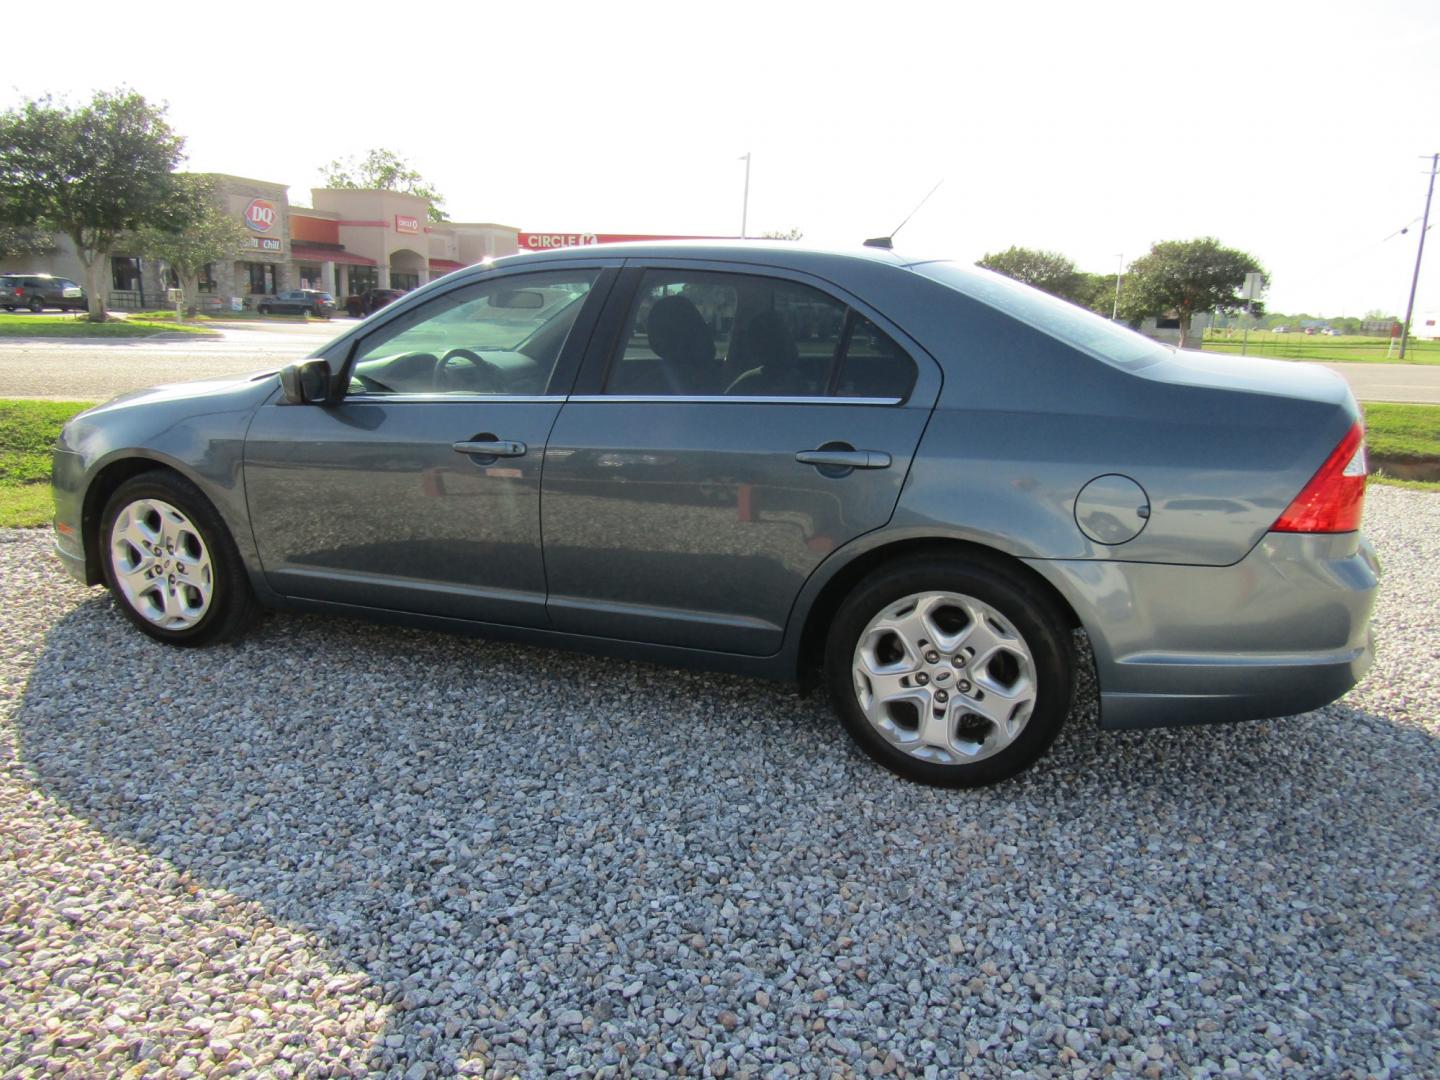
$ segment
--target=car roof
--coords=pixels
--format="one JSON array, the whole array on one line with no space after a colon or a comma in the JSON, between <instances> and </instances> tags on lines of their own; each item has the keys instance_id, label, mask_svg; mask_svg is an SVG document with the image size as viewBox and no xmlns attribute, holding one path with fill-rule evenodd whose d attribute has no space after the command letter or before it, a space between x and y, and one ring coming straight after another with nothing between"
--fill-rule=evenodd
<instances>
[{"instance_id":1,"label":"car roof","mask_svg":"<svg viewBox=\"0 0 1440 1080\"><path fill-rule=\"evenodd\" d=\"M630 258L672 258L788 265L860 260L900 267L904 267L914 262L887 248L860 246L831 248L800 245L792 241L745 240L703 241L676 240L672 241L634 241L596 245L583 245L524 252L494 260L493 265L513 266L528 260L564 262L593 259L599 257Z\"/></svg>"}]
</instances>

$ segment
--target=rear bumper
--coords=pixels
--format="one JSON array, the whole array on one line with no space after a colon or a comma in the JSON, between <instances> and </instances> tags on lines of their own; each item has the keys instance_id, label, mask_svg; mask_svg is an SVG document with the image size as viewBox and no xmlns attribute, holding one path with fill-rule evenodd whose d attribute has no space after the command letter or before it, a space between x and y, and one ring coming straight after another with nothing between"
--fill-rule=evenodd
<instances>
[{"instance_id":1,"label":"rear bumper","mask_svg":"<svg viewBox=\"0 0 1440 1080\"><path fill-rule=\"evenodd\" d=\"M1364 676L1374 656L1369 624L1380 568L1369 544L1359 532L1334 535L1270 533L1241 561L1227 568L1095 561L1028 561L1070 601L1091 639L1100 691L1102 728L1136 728L1253 719L1302 713L1336 700Z\"/></svg>"}]
</instances>

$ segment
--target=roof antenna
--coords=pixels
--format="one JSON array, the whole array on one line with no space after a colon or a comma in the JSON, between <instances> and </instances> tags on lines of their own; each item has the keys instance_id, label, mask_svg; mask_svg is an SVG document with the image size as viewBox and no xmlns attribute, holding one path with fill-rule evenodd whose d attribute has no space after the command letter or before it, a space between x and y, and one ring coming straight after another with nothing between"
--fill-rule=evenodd
<instances>
[{"instance_id":1,"label":"roof antenna","mask_svg":"<svg viewBox=\"0 0 1440 1080\"><path fill-rule=\"evenodd\" d=\"M943 183L943 176L929 192L889 235L867 239L863 242L864 246L879 248L888 250L893 249L893 238L925 204L935 192Z\"/></svg>"}]
</instances>

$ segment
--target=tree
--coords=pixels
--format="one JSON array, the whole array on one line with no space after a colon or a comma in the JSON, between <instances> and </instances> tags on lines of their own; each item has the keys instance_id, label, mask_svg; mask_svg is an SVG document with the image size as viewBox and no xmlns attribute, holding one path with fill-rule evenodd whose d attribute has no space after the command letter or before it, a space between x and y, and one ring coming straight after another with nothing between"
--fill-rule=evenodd
<instances>
[{"instance_id":1,"label":"tree","mask_svg":"<svg viewBox=\"0 0 1440 1080\"><path fill-rule=\"evenodd\" d=\"M53 235L49 230L37 228L15 226L0 223L0 257L47 253L55 250Z\"/></svg>"},{"instance_id":2,"label":"tree","mask_svg":"<svg viewBox=\"0 0 1440 1080\"><path fill-rule=\"evenodd\" d=\"M1154 244L1149 252L1129 265L1122 291L1122 311L1129 319L1169 315L1177 316L1180 324L1180 347L1185 347L1193 315L1206 311L1229 312L1244 308L1249 302L1238 295L1248 273L1261 273L1267 286L1268 277L1256 259L1246 253L1221 246L1216 238L1206 237L1187 241L1167 241Z\"/></svg>"},{"instance_id":3,"label":"tree","mask_svg":"<svg viewBox=\"0 0 1440 1080\"><path fill-rule=\"evenodd\" d=\"M799 228L793 226L787 230L776 230L766 231L761 234L762 239L769 239L789 241L798 241L802 239L804 234Z\"/></svg>"},{"instance_id":4,"label":"tree","mask_svg":"<svg viewBox=\"0 0 1440 1080\"><path fill-rule=\"evenodd\" d=\"M178 232L152 227L144 228L133 234L128 245L143 255L164 260L177 274L181 289L188 302L187 316L193 318L197 312L200 273L208 264L230 259L240 252L247 234L240 222L219 208L213 179L204 175L182 174L177 177L177 202L183 205L187 226Z\"/></svg>"},{"instance_id":5,"label":"tree","mask_svg":"<svg viewBox=\"0 0 1440 1080\"><path fill-rule=\"evenodd\" d=\"M321 169L326 186L331 188L393 191L416 196L429 200L428 217L431 222L447 221L449 216L442 208L445 200L421 174L394 152L383 148L371 149L359 163L352 158L334 160Z\"/></svg>"},{"instance_id":6,"label":"tree","mask_svg":"<svg viewBox=\"0 0 1440 1080\"><path fill-rule=\"evenodd\" d=\"M987 254L976 264L1066 300L1076 301L1081 281L1073 261L1059 253L1013 246L1003 252Z\"/></svg>"},{"instance_id":7,"label":"tree","mask_svg":"<svg viewBox=\"0 0 1440 1080\"><path fill-rule=\"evenodd\" d=\"M86 270L91 320L105 320L104 271L116 242L124 233L147 227L175 229L183 225L173 172L181 157L184 141L166 122L164 107L152 106L134 90L98 91L87 105L72 109L47 97L31 101L0 115L0 224L22 229L44 227L67 234Z\"/></svg>"},{"instance_id":8,"label":"tree","mask_svg":"<svg viewBox=\"0 0 1440 1080\"><path fill-rule=\"evenodd\" d=\"M1115 310L1116 286L1116 274L1079 272L1072 294L1067 299L1094 312L1109 318Z\"/></svg>"}]
</instances>

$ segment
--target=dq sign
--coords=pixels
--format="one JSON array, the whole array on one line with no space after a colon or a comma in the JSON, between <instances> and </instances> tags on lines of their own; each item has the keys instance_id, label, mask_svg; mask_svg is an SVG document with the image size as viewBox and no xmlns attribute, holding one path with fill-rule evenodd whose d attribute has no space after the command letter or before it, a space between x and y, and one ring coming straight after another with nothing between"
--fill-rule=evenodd
<instances>
[{"instance_id":1,"label":"dq sign","mask_svg":"<svg viewBox=\"0 0 1440 1080\"><path fill-rule=\"evenodd\" d=\"M251 200L243 214L244 223L253 230L264 233L270 231L275 225L278 218L277 208L272 202L257 197Z\"/></svg>"}]
</instances>

